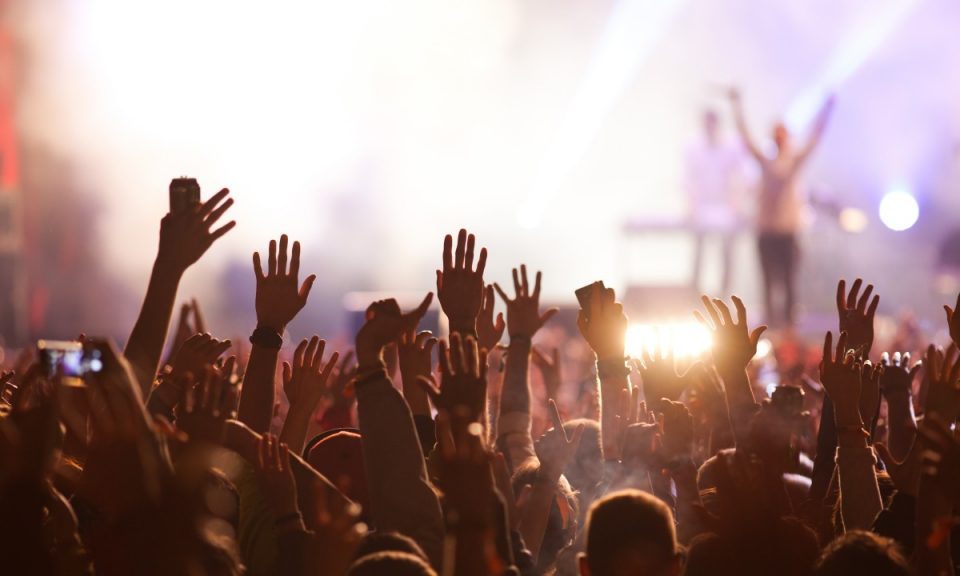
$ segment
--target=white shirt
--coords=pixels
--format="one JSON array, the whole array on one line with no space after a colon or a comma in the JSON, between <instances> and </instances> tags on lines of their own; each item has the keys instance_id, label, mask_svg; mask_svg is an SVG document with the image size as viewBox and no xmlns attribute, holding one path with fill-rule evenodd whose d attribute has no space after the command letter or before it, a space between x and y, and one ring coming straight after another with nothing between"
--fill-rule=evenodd
<instances>
[{"instance_id":1,"label":"white shirt","mask_svg":"<svg viewBox=\"0 0 960 576\"><path fill-rule=\"evenodd\" d=\"M691 217L698 228L713 230L730 230L736 227L741 218L738 188L742 177L743 155L741 149L737 146L722 142L710 143L706 141L701 141L689 147L686 153L686 189Z\"/></svg>"}]
</instances>

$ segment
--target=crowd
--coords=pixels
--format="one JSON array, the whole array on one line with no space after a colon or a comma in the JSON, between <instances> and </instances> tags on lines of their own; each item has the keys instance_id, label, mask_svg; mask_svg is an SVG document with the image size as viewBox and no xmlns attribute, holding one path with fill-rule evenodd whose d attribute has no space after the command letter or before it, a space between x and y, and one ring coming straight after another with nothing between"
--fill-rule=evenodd
<instances>
[{"instance_id":1,"label":"crowd","mask_svg":"<svg viewBox=\"0 0 960 576\"><path fill-rule=\"evenodd\" d=\"M97 350L97 362L78 382L28 356L4 374L0 428L0 573L15 575L419 575L580 574L586 576L653 575L953 575L954 507L960 495L960 442L953 433L960 411L960 314L946 306L950 347L925 347L921 367L912 337L885 352L874 345L874 319L879 297L859 280L837 290L838 326L826 334L813 363L804 346L792 339L777 346L780 385L770 392L758 382L755 355L765 327L750 323L743 301L703 298L696 315L712 335L712 349L701 358L683 364L662 348L632 360L625 355L626 316L613 290L594 283L581 301L576 342L549 331L554 310L540 307L541 275L522 265L513 270L512 286L486 282L487 253L466 230L445 238L434 292L405 312L394 299L370 303L352 350L332 352L319 335L289 343L287 326L307 304L316 275L301 276L299 243L282 236L254 258L256 324L246 351L207 332L196 302L183 307L167 359L163 356L181 277L234 223L218 225L234 202L226 189L207 200L163 216L158 251L141 311L123 350L106 341L79 336L83 350ZM436 299L450 332L443 339L417 328Z\"/></svg>"}]
</instances>

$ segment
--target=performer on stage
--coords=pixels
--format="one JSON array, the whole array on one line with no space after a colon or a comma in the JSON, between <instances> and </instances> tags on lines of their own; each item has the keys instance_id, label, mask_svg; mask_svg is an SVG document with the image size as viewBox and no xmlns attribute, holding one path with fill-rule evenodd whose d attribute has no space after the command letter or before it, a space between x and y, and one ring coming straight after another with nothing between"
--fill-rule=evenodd
<instances>
[{"instance_id":1,"label":"performer on stage","mask_svg":"<svg viewBox=\"0 0 960 576\"><path fill-rule=\"evenodd\" d=\"M835 97L829 97L818 114L812 131L806 143L798 149L794 148L787 128L781 123L776 124L772 133L777 153L772 159L763 154L751 136L745 122L739 91L733 88L729 93L737 126L747 149L759 163L761 178L756 217L757 240L763 279L767 322L772 325L793 326L795 300L795 273L799 258L797 237L801 230L804 204L798 185L799 173L818 143L826 127ZM778 292L782 293L779 304L775 303Z\"/></svg>"},{"instance_id":2,"label":"performer on stage","mask_svg":"<svg viewBox=\"0 0 960 576\"><path fill-rule=\"evenodd\" d=\"M741 182L743 159L741 148L722 139L718 127L718 117L715 111L708 109L703 113L703 137L687 149L686 156L685 186L688 199L690 219L695 232L695 243L692 285L698 292L715 291L715 289L707 290L701 285L703 254L706 242L711 237L718 238L720 246L721 283L719 293L729 294L733 251L736 235L742 219L741 202L738 186Z\"/></svg>"}]
</instances>

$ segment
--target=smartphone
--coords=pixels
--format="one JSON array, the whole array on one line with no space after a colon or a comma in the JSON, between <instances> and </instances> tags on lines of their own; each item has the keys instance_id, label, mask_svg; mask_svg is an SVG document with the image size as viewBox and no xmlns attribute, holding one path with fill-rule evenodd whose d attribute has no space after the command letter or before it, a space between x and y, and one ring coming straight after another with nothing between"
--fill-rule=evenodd
<instances>
[{"instance_id":1,"label":"smartphone","mask_svg":"<svg viewBox=\"0 0 960 576\"><path fill-rule=\"evenodd\" d=\"M170 212L180 212L188 210L200 204L200 188L196 178L180 177L172 180L169 188Z\"/></svg>"},{"instance_id":2,"label":"smartphone","mask_svg":"<svg viewBox=\"0 0 960 576\"><path fill-rule=\"evenodd\" d=\"M85 380L88 375L99 373L103 368L103 359L102 350L93 342L84 344L74 341L39 340L37 344L38 355L42 369L47 378L56 379L68 386L81 387L85 385Z\"/></svg>"},{"instance_id":3,"label":"smartphone","mask_svg":"<svg viewBox=\"0 0 960 576\"><path fill-rule=\"evenodd\" d=\"M580 288L575 291L575 294L578 301L587 318L589 319L591 314L591 308L590 304L591 300L591 295L594 289L594 286L598 286L601 291L605 289L604 281L597 281Z\"/></svg>"}]
</instances>

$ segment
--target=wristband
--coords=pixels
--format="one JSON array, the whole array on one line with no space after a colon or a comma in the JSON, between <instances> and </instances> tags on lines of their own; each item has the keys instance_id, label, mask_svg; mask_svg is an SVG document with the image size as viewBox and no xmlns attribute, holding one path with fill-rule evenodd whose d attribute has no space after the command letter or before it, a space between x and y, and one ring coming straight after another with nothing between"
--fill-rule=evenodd
<instances>
[{"instance_id":1,"label":"wristband","mask_svg":"<svg viewBox=\"0 0 960 576\"><path fill-rule=\"evenodd\" d=\"M353 383L355 387L359 387L371 381L378 379L388 379L387 372L384 366L380 366L375 369L365 374L359 374L354 378Z\"/></svg>"},{"instance_id":2,"label":"wristband","mask_svg":"<svg viewBox=\"0 0 960 576\"><path fill-rule=\"evenodd\" d=\"M264 327L257 327L249 338L251 344L265 348L277 350L281 349L283 341L282 335L273 329Z\"/></svg>"},{"instance_id":3,"label":"wristband","mask_svg":"<svg viewBox=\"0 0 960 576\"><path fill-rule=\"evenodd\" d=\"M627 377L631 372L631 370L627 363L627 358L610 358L596 361L597 374L600 379L617 378Z\"/></svg>"}]
</instances>

